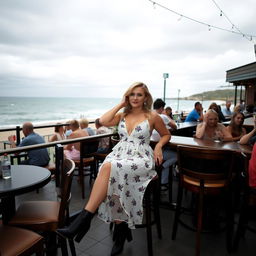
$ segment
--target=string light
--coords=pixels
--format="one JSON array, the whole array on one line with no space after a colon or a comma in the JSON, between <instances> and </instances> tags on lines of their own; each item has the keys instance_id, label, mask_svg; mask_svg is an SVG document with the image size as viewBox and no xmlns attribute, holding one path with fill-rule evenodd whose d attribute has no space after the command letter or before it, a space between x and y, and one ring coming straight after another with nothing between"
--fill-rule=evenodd
<instances>
[{"instance_id":1,"label":"string light","mask_svg":"<svg viewBox=\"0 0 256 256\"><path fill-rule=\"evenodd\" d=\"M254 37L255 39L256 37L255 35L246 34L241 32L229 19L221 9L223 15L227 18L232 25L232 29L232 30L224 28L212 25L195 19L187 16L181 13L177 12L176 11L171 9L156 2L151 0L147 0L149 1L154 4L152 5L154 6L158 5L157 6L162 8L179 16L200 24L203 25L207 26L209 31L213 28L227 32L228 32L243 36L243 38L244 36L247 40L252 41ZM233 30L235 27L237 31L235 31ZM215 4L215 1L213 0L211 1L214 1ZM249 39L253 38L252 39L252 40ZM217 4L216 5L217 7Z\"/></svg>"},{"instance_id":2,"label":"string light","mask_svg":"<svg viewBox=\"0 0 256 256\"><path fill-rule=\"evenodd\" d=\"M246 37L247 40L251 41L250 38L251 37L252 37L251 35L247 35L243 33L242 32L238 27L234 25L232 21L230 19L219 6L215 0L212 0L212 1L215 5L220 11L221 12L220 15L221 17L223 13L224 16L232 26L232 29L236 28L235 29L241 34L242 34L243 37Z\"/></svg>"},{"instance_id":3,"label":"string light","mask_svg":"<svg viewBox=\"0 0 256 256\"><path fill-rule=\"evenodd\" d=\"M181 20L183 16L181 14L180 17L176 20L180 21Z\"/></svg>"}]
</instances>

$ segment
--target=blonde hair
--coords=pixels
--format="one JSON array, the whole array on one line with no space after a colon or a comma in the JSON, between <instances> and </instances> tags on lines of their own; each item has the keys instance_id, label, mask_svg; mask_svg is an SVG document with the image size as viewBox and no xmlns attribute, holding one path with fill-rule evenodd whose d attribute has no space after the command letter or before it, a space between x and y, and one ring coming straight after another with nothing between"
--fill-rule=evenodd
<instances>
[{"instance_id":1,"label":"blonde hair","mask_svg":"<svg viewBox=\"0 0 256 256\"><path fill-rule=\"evenodd\" d=\"M234 112L241 112L241 107L239 103L234 107Z\"/></svg>"},{"instance_id":2,"label":"blonde hair","mask_svg":"<svg viewBox=\"0 0 256 256\"><path fill-rule=\"evenodd\" d=\"M212 114L214 114L217 118L218 122L219 121L219 117L217 112L213 109L208 109L206 113L207 115Z\"/></svg>"},{"instance_id":3,"label":"blonde hair","mask_svg":"<svg viewBox=\"0 0 256 256\"><path fill-rule=\"evenodd\" d=\"M85 118L84 118L80 120L80 124L81 128L86 128L88 127L89 121ZM82 127L82 126L83 126L84 127Z\"/></svg>"},{"instance_id":4,"label":"blonde hair","mask_svg":"<svg viewBox=\"0 0 256 256\"><path fill-rule=\"evenodd\" d=\"M145 95L146 99L143 105L143 109L145 112L149 112L151 110L153 102L153 99L149 91L147 86L144 83L140 82L136 82L132 84L125 93L124 96L125 97L131 96L130 95L135 88L143 88L144 90ZM124 111L125 115L126 115L131 112L132 107L129 102L128 104L124 109Z\"/></svg>"},{"instance_id":5,"label":"blonde hair","mask_svg":"<svg viewBox=\"0 0 256 256\"><path fill-rule=\"evenodd\" d=\"M79 127L79 122L76 120L71 120L70 123L71 130L73 128L78 129Z\"/></svg>"}]
</instances>

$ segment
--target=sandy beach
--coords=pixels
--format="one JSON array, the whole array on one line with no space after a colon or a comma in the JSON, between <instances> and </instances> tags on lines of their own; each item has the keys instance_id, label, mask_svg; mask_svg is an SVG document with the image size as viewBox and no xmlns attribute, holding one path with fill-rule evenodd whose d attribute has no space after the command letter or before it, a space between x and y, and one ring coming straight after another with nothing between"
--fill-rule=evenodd
<instances>
[{"instance_id":1,"label":"sandy beach","mask_svg":"<svg viewBox=\"0 0 256 256\"><path fill-rule=\"evenodd\" d=\"M34 131L44 137L47 143L49 137L53 134L54 134L54 127L49 127L51 128L46 128L34 129ZM16 133L16 131L9 131L5 132L0 132L0 149L4 149L4 144L1 142L9 140L8 139L8 136L17 134ZM94 124L90 124L88 125L94 129L96 129L95 128ZM21 130L21 137L25 136L23 134Z\"/></svg>"}]
</instances>

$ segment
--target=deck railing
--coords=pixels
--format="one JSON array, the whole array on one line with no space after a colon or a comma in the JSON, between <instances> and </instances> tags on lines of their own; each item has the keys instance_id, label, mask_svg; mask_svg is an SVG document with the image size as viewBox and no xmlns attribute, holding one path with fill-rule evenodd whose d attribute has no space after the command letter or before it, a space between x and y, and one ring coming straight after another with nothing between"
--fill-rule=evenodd
<instances>
[{"instance_id":1,"label":"deck railing","mask_svg":"<svg viewBox=\"0 0 256 256\"><path fill-rule=\"evenodd\" d=\"M15 131L16 133L16 140L17 146L20 142L21 137L20 134L21 129L22 131L22 126L17 126L14 128L6 128L0 129L0 132ZM56 124L44 125L34 126L34 129L37 129L48 128L62 126L66 126L69 124L65 123L62 123L64 124ZM89 124L91 124L95 123L94 121L90 121Z\"/></svg>"},{"instance_id":2,"label":"deck railing","mask_svg":"<svg viewBox=\"0 0 256 256\"><path fill-rule=\"evenodd\" d=\"M0 156L6 154L17 154L22 152L26 152L31 150L43 148L55 147L55 145L59 144L64 145L79 142L84 141L88 141L101 138L108 137L116 135L116 133L104 133L106 134L102 134L91 136L89 136L72 139L68 139L57 141L44 143L28 146L11 148L3 150L0 150Z\"/></svg>"}]
</instances>

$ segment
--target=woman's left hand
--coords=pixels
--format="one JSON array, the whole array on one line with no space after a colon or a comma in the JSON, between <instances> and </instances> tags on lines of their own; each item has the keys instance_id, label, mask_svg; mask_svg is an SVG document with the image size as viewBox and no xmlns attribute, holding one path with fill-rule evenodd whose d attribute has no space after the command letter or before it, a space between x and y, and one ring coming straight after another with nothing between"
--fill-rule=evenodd
<instances>
[{"instance_id":1,"label":"woman's left hand","mask_svg":"<svg viewBox=\"0 0 256 256\"><path fill-rule=\"evenodd\" d=\"M156 164L159 165L162 163L163 159L162 149L157 147L155 147L154 152L154 159Z\"/></svg>"}]
</instances>

